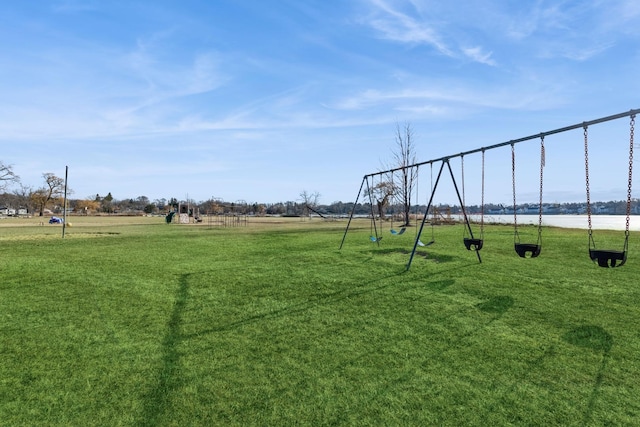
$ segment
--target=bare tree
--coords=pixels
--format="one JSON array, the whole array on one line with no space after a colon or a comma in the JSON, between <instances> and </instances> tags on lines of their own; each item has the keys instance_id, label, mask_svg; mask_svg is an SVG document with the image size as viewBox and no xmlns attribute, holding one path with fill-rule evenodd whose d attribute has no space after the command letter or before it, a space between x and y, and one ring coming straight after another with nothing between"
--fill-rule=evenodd
<instances>
[{"instance_id":1,"label":"bare tree","mask_svg":"<svg viewBox=\"0 0 640 427\"><path fill-rule=\"evenodd\" d=\"M375 198L378 209L378 212L380 216L380 219L384 220L386 216L385 212L390 203L390 201L393 197L394 193L394 189L392 181L384 181L384 180L374 185L372 190Z\"/></svg>"},{"instance_id":2,"label":"bare tree","mask_svg":"<svg viewBox=\"0 0 640 427\"><path fill-rule=\"evenodd\" d=\"M20 184L19 188L14 190L13 193L16 197L19 205L24 207L31 213L33 212L32 205L32 200L30 196L32 192L32 187Z\"/></svg>"},{"instance_id":3,"label":"bare tree","mask_svg":"<svg viewBox=\"0 0 640 427\"><path fill-rule=\"evenodd\" d=\"M39 216L44 216L44 210L49 202L52 200L61 198L64 194L64 179L56 176L52 173L44 173L42 176L45 181L45 185L36 190L31 193L30 197L39 210Z\"/></svg>"},{"instance_id":4,"label":"bare tree","mask_svg":"<svg viewBox=\"0 0 640 427\"><path fill-rule=\"evenodd\" d=\"M393 152L393 169L400 169L392 174L391 180L395 197L398 203L402 204L403 210L403 226L410 226L411 197L417 181L417 168L412 167L416 162L415 136L411 123L405 121L404 125L396 124L396 133L395 138L396 146ZM399 175L397 179L395 175Z\"/></svg>"},{"instance_id":5,"label":"bare tree","mask_svg":"<svg viewBox=\"0 0 640 427\"><path fill-rule=\"evenodd\" d=\"M309 193L307 190L303 190L299 195L302 202L304 206L304 210L306 211L306 215L309 216L311 211L315 211L315 209L318 204L320 197L320 192Z\"/></svg>"},{"instance_id":6,"label":"bare tree","mask_svg":"<svg viewBox=\"0 0 640 427\"><path fill-rule=\"evenodd\" d=\"M299 195L304 204L309 206L314 207L318 204L320 198L320 194L318 192L310 193L306 190L303 190Z\"/></svg>"},{"instance_id":7,"label":"bare tree","mask_svg":"<svg viewBox=\"0 0 640 427\"><path fill-rule=\"evenodd\" d=\"M381 220L385 220L386 216L386 211L394 194L394 187L389 174L389 180L384 174L377 174L380 178L378 182L373 176L371 179L371 184L368 188L366 195L371 201L373 205L377 207L377 212Z\"/></svg>"},{"instance_id":8,"label":"bare tree","mask_svg":"<svg viewBox=\"0 0 640 427\"><path fill-rule=\"evenodd\" d=\"M7 186L11 183L15 183L19 182L19 176L14 173L11 165L7 165L0 161L0 190L5 190Z\"/></svg>"}]
</instances>

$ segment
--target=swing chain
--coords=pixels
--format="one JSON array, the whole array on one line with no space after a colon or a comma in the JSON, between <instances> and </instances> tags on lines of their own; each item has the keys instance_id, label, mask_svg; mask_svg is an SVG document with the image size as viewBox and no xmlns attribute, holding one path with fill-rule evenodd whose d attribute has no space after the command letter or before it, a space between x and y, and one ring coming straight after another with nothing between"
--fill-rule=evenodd
<instances>
[{"instance_id":1,"label":"swing chain","mask_svg":"<svg viewBox=\"0 0 640 427\"><path fill-rule=\"evenodd\" d=\"M512 179L513 207L514 221L515 233L517 237L517 225L516 204L516 200L515 173L515 149L513 141L511 144L512 164Z\"/></svg>"},{"instance_id":2,"label":"swing chain","mask_svg":"<svg viewBox=\"0 0 640 427\"><path fill-rule=\"evenodd\" d=\"M461 161L461 168L462 188L462 199L463 209L465 205L465 187L464 168L464 154L462 154L460 155Z\"/></svg>"},{"instance_id":3,"label":"swing chain","mask_svg":"<svg viewBox=\"0 0 640 427\"><path fill-rule=\"evenodd\" d=\"M626 228L625 235L628 236L629 234L630 218L631 204L632 182L633 153L634 143L635 114L632 114L630 120L630 143L629 162L628 183L627 196L626 219Z\"/></svg>"},{"instance_id":4,"label":"swing chain","mask_svg":"<svg viewBox=\"0 0 640 427\"><path fill-rule=\"evenodd\" d=\"M589 175L588 154L588 128L586 125L583 127L584 141L585 163L586 187L587 207L586 205L587 212L588 224L589 236L592 237L592 225L591 214L590 191Z\"/></svg>"},{"instance_id":5,"label":"swing chain","mask_svg":"<svg viewBox=\"0 0 640 427\"><path fill-rule=\"evenodd\" d=\"M542 218L543 206L542 204L543 200L543 170L545 166L545 161L546 163L545 156L544 135L541 135L541 150L540 173L540 178L539 209L538 236L540 239L541 231Z\"/></svg>"},{"instance_id":6,"label":"swing chain","mask_svg":"<svg viewBox=\"0 0 640 427\"><path fill-rule=\"evenodd\" d=\"M481 194L481 237L483 237L484 231L483 227L484 225L484 209L485 187L485 150L483 147L482 152L482 170L481 187L482 185Z\"/></svg>"}]
</instances>

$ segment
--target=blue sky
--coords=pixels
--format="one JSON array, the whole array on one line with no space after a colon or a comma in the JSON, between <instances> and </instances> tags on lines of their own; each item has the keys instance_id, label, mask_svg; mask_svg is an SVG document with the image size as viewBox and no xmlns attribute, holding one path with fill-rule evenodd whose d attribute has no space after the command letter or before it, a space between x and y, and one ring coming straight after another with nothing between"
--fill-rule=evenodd
<instances>
[{"instance_id":1,"label":"blue sky","mask_svg":"<svg viewBox=\"0 0 640 427\"><path fill-rule=\"evenodd\" d=\"M0 160L12 165L24 184L38 188L46 171L62 176L69 165L69 184L78 199L111 192L116 199L141 197L206 200L214 196L228 201L273 202L298 200L302 191L320 193L320 203L354 200L363 176L390 164L396 124L411 123L419 162L530 135L640 107L640 3L635 0L527 1L329 0L218 0L148 1L36 0L7 2L0 16ZM625 199L630 121L624 119L590 129L592 161L592 199ZM546 138L545 201L579 201L585 199L583 138L580 130ZM505 203L512 201L510 152L507 147L486 153L486 201ZM517 145L517 202L537 201L540 145L534 141ZM480 157L469 156L465 161L465 193L468 204L480 202ZM417 199L426 204L431 172L422 167ZM436 203L456 201L450 185L444 182L435 196ZM451 161L455 171L460 174L458 159Z\"/></svg>"}]
</instances>

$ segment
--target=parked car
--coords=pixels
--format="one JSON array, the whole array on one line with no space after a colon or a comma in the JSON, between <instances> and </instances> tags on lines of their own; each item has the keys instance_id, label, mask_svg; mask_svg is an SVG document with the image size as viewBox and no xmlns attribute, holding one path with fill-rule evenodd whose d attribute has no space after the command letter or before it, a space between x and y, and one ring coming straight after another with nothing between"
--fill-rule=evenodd
<instances>
[{"instance_id":1,"label":"parked car","mask_svg":"<svg viewBox=\"0 0 640 427\"><path fill-rule=\"evenodd\" d=\"M55 217L57 216L52 216L49 221L49 224L61 224L64 222L63 218Z\"/></svg>"}]
</instances>

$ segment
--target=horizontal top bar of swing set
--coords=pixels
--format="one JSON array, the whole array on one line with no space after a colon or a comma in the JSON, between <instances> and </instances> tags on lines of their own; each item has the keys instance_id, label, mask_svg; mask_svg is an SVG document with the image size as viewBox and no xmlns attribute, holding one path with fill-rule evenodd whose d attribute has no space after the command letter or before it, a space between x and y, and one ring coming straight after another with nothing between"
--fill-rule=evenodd
<instances>
[{"instance_id":1,"label":"horizontal top bar of swing set","mask_svg":"<svg viewBox=\"0 0 640 427\"><path fill-rule=\"evenodd\" d=\"M404 166L365 175L363 180L369 177L391 173L398 171L435 163L447 161L450 159L464 156L497 148L544 137L576 129L588 127L597 124L635 115L640 113L640 109L633 109L629 111L617 114L560 128L508 141L455 154L417 163L410 165Z\"/></svg>"}]
</instances>

